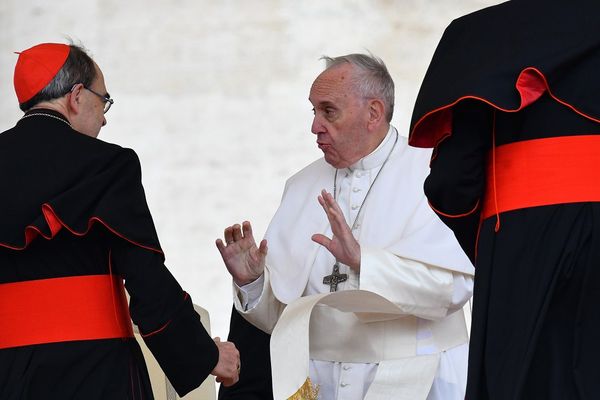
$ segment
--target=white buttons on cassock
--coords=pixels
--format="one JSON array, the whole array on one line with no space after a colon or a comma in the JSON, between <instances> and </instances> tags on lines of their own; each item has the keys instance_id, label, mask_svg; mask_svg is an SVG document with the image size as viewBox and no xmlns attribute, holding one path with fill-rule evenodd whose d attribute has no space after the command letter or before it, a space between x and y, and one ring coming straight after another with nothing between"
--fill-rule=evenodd
<instances>
[{"instance_id":1,"label":"white buttons on cassock","mask_svg":"<svg viewBox=\"0 0 600 400\"><path fill-rule=\"evenodd\" d=\"M354 193L360 192L362 189L355 187L352 189Z\"/></svg>"},{"instance_id":2,"label":"white buttons on cassock","mask_svg":"<svg viewBox=\"0 0 600 400\"><path fill-rule=\"evenodd\" d=\"M352 208L352 210L356 210L361 207L358 205L354 205L350 208Z\"/></svg>"}]
</instances>

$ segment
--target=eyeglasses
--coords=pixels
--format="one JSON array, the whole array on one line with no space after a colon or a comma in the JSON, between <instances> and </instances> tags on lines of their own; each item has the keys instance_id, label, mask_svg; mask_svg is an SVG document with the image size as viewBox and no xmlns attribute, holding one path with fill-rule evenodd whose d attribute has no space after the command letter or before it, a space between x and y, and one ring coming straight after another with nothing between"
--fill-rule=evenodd
<instances>
[{"instance_id":1,"label":"eyeglasses","mask_svg":"<svg viewBox=\"0 0 600 400\"><path fill-rule=\"evenodd\" d=\"M114 102L115 101L109 97L111 96L107 93L106 95L102 95L96 92L95 91L84 86L84 88L97 96L101 98L104 104L104 109L103 113L106 114L109 110Z\"/></svg>"}]
</instances>

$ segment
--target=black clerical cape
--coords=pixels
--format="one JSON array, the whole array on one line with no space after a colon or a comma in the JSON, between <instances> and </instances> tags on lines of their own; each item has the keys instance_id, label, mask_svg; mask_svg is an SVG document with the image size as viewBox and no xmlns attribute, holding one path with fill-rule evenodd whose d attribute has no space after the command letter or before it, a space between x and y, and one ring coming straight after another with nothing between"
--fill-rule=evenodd
<instances>
[{"instance_id":1,"label":"black clerical cape","mask_svg":"<svg viewBox=\"0 0 600 400\"><path fill-rule=\"evenodd\" d=\"M435 212L452 228L466 253L475 261L476 268L467 393L467 400L589 399L600 398L600 313L596 312L600 297L600 172L600 2L593 0L512 0L457 19L446 29L422 84L412 116L410 144L420 147L434 147L430 174L425 183L425 191Z\"/></svg>"},{"instance_id":2,"label":"black clerical cape","mask_svg":"<svg viewBox=\"0 0 600 400\"><path fill-rule=\"evenodd\" d=\"M49 110L32 110L15 127L0 134L0 170L2 190L0 198L0 383L0 399L153 399L147 370L138 344L132 336L129 315L138 326L146 343L179 394L183 395L198 386L216 365L219 351L203 327L190 299L164 265L164 258L144 195L139 160L133 151L86 136L71 129L63 116ZM107 301L99 301L100 291L95 287L108 282ZM120 290L123 281L131 299L128 309ZM81 291L84 283L90 292Z\"/></svg>"}]
</instances>

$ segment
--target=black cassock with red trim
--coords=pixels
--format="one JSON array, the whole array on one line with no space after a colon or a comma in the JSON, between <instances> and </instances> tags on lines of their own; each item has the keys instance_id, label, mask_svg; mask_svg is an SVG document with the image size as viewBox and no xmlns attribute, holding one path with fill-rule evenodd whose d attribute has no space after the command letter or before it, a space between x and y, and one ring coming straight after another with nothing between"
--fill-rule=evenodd
<instances>
[{"instance_id":1,"label":"black cassock with red trim","mask_svg":"<svg viewBox=\"0 0 600 400\"><path fill-rule=\"evenodd\" d=\"M128 309L121 306L118 287L86 294L75 288L69 294L69 285L83 282L93 288L101 277L117 277L124 281L130 296L129 313L143 335L145 341L179 394L183 395L199 385L215 366L218 358L217 348L203 327L190 299L164 265L164 258L142 188L139 160L133 151L86 136L73 130L63 116L50 110L36 109L25 114L15 127L0 134L0 170L2 190L0 198L0 370L0 399L147 399L153 396L141 350L130 333L130 327L111 328L110 307L104 311L94 308L94 295L113 296L115 320L128 322ZM46 314L61 316L61 310L44 313L45 308L64 307L60 328ZM90 337L90 322L102 327L102 333ZM20 315L24 309L33 314L29 322ZM50 296L37 290L55 290L58 296ZM112 279L100 280L109 285Z\"/></svg>"},{"instance_id":2,"label":"black cassock with red trim","mask_svg":"<svg viewBox=\"0 0 600 400\"><path fill-rule=\"evenodd\" d=\"M430 174L423 187L433 209L452 230L476 267L467 392L467 400L584 399L600 398L600 313L596 312L600 297L600 171L600 2L596 0L513 0L455 19L445 31L425 77L415 105L411 124L410 143L418 147L434 147Z\"/></svg>"},{"instance_id":3,"label":"black cassock with red trim","mask_svg":"<svg viewBox=\"0 0 600 400\"><path fill-rule=\"evenodd\" d=\"M519 110L539 97L547 84L555 97L569 104L583 114L600 119L600 103L598 99L598 72L600 68L599 50L600 26L598 18L600 3L592 0L512 0L462 17L454 21L447 27L430 64L416 101L411 121L410 144L416 147L433 147L443 136L447 135L451 124L453 106L462 100L471 98L480 100L502 110Z\"/></svg>"}]
</instances>

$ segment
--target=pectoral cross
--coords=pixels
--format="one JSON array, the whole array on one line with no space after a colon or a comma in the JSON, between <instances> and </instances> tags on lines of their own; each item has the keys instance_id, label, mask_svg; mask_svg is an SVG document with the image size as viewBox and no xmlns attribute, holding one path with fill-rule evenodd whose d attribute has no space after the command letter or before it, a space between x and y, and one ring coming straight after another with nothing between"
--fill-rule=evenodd
<instances>
[{"instance_id":1,"label":"pectoral cross","mask_svg":"<svg viewBox=\"0 0 600 400\"><path fill-rule=\"evenodd\" d=\"M330 286L330 292L334 292L337 291L337 287L339 283L345 282L348 278L348 274L340 274L339 269L339 264L336 262L333 267L333 271L332 271L331 275L328 275L323 278L323 284Z\"/></svg>"}]
</instances>

